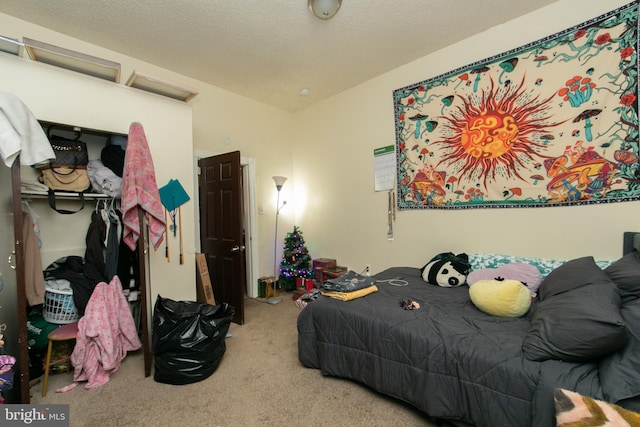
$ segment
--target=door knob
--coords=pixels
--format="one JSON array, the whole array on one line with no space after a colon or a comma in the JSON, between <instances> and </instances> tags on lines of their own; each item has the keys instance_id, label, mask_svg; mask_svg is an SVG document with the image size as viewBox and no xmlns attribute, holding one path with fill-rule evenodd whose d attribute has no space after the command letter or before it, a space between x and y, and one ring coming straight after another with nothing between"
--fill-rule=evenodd
<instances>
[{"instance_id":1,"label":"door knob","mask_svg":"<svg viewBox=\"0 0 640 427\"><path fill-rule=\"evenodd\" d=\"M232 253L241 252L245 251L245 247L244 245L240 246L236 245L231 250Z\"/></svg>"}]
</instances>

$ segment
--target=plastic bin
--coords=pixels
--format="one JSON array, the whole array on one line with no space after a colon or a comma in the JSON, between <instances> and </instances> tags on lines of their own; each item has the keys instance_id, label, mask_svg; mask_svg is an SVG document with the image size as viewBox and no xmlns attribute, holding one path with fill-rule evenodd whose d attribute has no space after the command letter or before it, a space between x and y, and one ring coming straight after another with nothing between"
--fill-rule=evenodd
<instances>
[{"instance_id":1,"label":"plastic bin","mask_svg":"<svg viewBox=\"0 0 640 427\"><path fill-rule=\"evenodd\" d=\"M72 291L68 291L58 290L50 288L45 288L45 300L43 312L44 319L48 322L56 324L69 324L79 319L78 312L74 303Z\"/></svg>"}]
</instances>

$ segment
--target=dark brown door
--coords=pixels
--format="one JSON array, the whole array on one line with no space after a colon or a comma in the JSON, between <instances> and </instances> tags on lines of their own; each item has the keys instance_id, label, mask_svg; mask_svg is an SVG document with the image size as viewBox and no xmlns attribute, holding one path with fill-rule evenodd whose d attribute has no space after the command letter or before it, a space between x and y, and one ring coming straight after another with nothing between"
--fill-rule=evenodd
<instances>
[{"instance_id":1,"label":"dark brown door","mask_svg":"<svg viewBox=\"0 0 640 427\"><path fill-rule=\"evenodd\" d=\"M234 323L244 324L244 312L243 303L245 284L245 255L243 242L242 209L242 178L240 162L240 151L202 159L197 162L200 168L199 183L200 227L201 249L206 257L216 303L226 302L235 309Z\"/></svg>"}]
</instances>

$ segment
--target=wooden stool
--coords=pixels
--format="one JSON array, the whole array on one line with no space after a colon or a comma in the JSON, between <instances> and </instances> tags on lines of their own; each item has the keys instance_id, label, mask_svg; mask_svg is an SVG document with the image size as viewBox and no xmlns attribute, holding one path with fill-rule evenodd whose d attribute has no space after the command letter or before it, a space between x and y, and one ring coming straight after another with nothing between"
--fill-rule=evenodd
<instances>
[{"instance_id":1,"label":"wooden stool","mask_svg":"<svg viewBox=\"0 0 640 427\"><path fill-rule=\"evenodd\" d=\"M70 361L70 355L65 355L63 358L55 360L52 364L51 360L52 346L54 341L60 341L75 340L78 332L78 321L63 325L48 334L48 345L44 368L44 376L42 392L42 397L46 396L49 372L51 366L64 362Z\"/></svg>"}]
</instances>

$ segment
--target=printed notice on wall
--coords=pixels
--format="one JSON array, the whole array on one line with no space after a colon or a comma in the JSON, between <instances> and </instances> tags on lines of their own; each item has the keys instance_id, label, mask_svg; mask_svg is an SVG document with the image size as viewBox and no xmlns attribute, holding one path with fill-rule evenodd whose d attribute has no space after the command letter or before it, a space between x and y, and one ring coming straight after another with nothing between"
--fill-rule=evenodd
<instances>
[{"instance_id":1,"label":"printed notice on wall","mask_svg":"<svg viewBox=\"0 0 640 427\"><path fill-rule=\"evenodd\" d=\"M375 188L375 191L386 191L394 189L396 170L395 148L394 145L387 146L374 149Z\"/></svg>"}]
</instances>

